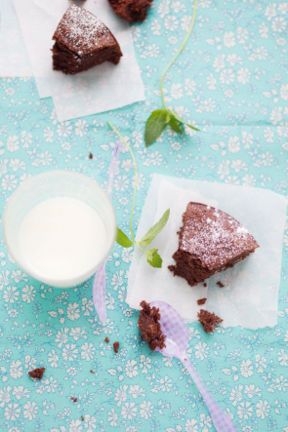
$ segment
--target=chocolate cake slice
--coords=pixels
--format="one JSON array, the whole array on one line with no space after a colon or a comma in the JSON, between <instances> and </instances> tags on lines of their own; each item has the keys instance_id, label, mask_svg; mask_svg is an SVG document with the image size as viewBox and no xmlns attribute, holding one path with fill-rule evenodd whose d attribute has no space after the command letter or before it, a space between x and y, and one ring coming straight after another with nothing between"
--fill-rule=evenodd
<instances>
[{"instance_id":1,"label":"chocolate cake slice","mask_svg":"<svg viewBox=\"0 0 288 432\"><path fill-rule=\"evenodd\" d=\"M154 350L157 348L161 349L165 347L165 337L161 330L160 319L160 315L159 308L152 307L145 301L141 301L140 305L142 309L139 316L138 325L142 339L146 341L151 349Z\"/></svg>"},{"instance_id":2,"label":"chocolate cake slice","mask_svg":"<svg viewBox=\"0 0 288 432\"><path fill-rule=\"evenodd\" d=\"M52 49L53 57L53 69L62 71L66 74L75 74L107 61L118 64L122 55L120 47L117 41L109 29L95 16L86 9L73 4L67 10L60 22L53 36L55 43Z\"/></svg>"},{"instance_id":3,"label":"chocolate cake slice","mask_svg":"<svg viewBox=\"0 0 288 432\"><path fill-rule=\"evenodd\" d=\"M124 19L129 22L140 22L144 21L147 15L147 12L151 5L153 0L109 0L109 2L116 14Z\"/></svg>"},{"instance_id":4,"label":"chocolate cake slice","mask_svg":"<svg viewBox=\"0 0 288 432\"><path fill-rule=\"evenodd\" d=\"M187 206L185 213L183 215L183 224L179 232L179 242L178 249L173 256L176 264L168 267L175 275L183 277L187 281L189 285L193 286L203 281L216 273L224 270L242 260L252 253L259 246L254 238L238 221L228 214L218 209L200 203L190 202Z\"/></svg>"}]
</instances>

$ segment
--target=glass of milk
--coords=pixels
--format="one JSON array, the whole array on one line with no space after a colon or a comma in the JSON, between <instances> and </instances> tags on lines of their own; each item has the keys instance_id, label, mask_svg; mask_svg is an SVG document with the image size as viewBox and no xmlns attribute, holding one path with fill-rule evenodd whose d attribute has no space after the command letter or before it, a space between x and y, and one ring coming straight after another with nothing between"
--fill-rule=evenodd
<instances>
[{"instance_id":1,"label":"glass of milk","mask_svg":"<svg viewBox=\"0 0 288 432\"><path fill-rule=\"evenodd\" d=\"M4 237L10 254L15 261L23 270L37 280L56 287L63 288L73 287L83 282L93 275L101 263L105 260L115 240L116 226L114 210L107 195L94 180L81 174L67 171L51 171L30 178L24 181L8 200L3 217Z\"/></svg>"}]
</instances>

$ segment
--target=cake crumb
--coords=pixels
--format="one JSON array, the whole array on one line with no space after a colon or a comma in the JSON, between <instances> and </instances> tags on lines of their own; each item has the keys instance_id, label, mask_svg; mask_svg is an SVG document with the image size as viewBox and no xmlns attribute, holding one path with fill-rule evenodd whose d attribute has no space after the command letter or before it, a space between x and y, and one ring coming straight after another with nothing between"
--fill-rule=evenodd
<instances>
[{"instance_id":1,"label":"cake crumb","mask_svg":"<svg viewBox=\"0 0 288 432\"><path fill-rule=\"evenodd\" d=\"M139 316L138 325L142 339L147 342L151 350L155 350L156 348L161 349L165 347L165 336L162 332L160 322L160 313L159 308L155 307L156 306L151 307L150 304L145 301L141 301L140 305L142 309Z\"/></svg>"},{"instance_id":2,"label":"cake crumb","mask_svg":"<svg viewBox=\"0 0 288 432\"><path fill-rule=\"evenodd\" d=\"M90 372L91 374L95 374L95 371L91 369Z\"/></svg>"},{"instance_id":3,"label":"cake crumb","mask_svg":"<svg viewBox=\"0 0 288 432\"><path fill-rule=\"evenodd\" d=\"M104 341L105 343L109 343L110 341L109 337L105 337Z\"/></svg>"},{"instance_id":4,"label":"cake crumb","mask_svg":"<svg viewBox=\"0 0 288 432\"><path fill-rule=\"evenodd\" d=\"M205 282L204 281L203 285L206 289L207 286L207 283Z\"/></svg>"},{"instance_id":5,"label":"cake crumb","mask_svg":"<svg viewBox=\"0 0 288 432\"><path fill-rule=\"evenodd\" d=\"M221 288L225 287L225 285L220 281L219 280L216 284L217 286Z\"/></svg>"},{"instance_id":6,"label":"cake crumb","mask_svg":"<svg viewBox=\"0 0 288 432\"><path fill-rule=\"evenodd\" d=\"M44 374L45 370L45 368L37 368L33 370L28 372L28 375L32 378L39 380L41 380Z\"/></svg>"},{"instance_id":7,"label":"cake crumb","mask_svg":"<svg viewBox=\"0 0 288 432\"><path fill-rule=\"evenodd\" d=\"M118 353L120 345L121 344L117 341L113 343L113 349L115 353Z\"/></svg>"},{"instance_id":8,"label":"cake crumb","mask_svg":"<svg viewBox=\"0 0 288 432\"><path fill-rule=\"evenodd\" d=\"M80 420L83 421L85 420L83 415L81 415Z\"/></svg>"},{"instance_id":9,"label":"cake crumb","mask_svg":"<svg viewBox=\"0 0 288 432\"><path fill-rule=\"evenodd\" d=\"M92 160L94 156L93 153L90 152L89 155L89 159Z\"/></svg>"},{"instance_id":10,"label":"cake crumb","mask_svg":"<svg viewBox=\"0 0 288 432\"><path fill-rule=\"evenodd\" d=\"M78 398L73 396L72 397L71 395L70 400L74 403L78 402Z\"/></svg>"},{"instance_id":11,"label":"cake crumb","mask_svg":"<svg viewBox=\"0 0 288 432\"><path fill-rule=\"evenodd\" d=\"M198 305L202 305L206 303L207 299L208 298L200 298L202 299L198 299L197 302Z\"/></svg>"},{"instance_id":12,"label":"cake crumb","mask_svg":"<svg viewBox=\"0 0 288 432\"><path fill-rule=\"evenodd\" d=\"M202 325L205 332L209 333L214 332L215 329L223 320L215 314L210 312L206 310L201 309L199 313L198 314L198 319L199 321Z\"/></svg>"}]
</instances>

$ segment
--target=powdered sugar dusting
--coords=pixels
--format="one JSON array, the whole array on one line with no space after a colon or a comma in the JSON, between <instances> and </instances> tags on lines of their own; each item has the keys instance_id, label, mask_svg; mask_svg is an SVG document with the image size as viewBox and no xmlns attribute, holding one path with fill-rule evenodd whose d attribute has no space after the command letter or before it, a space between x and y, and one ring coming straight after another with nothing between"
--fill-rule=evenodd
<instances>
[{"instance_id":1,"label":"powdered sugar dusting","mask_svg":"<svg viewBox=\"0 0 288 432\"><path fill-rule=\"evenodd\" d=\"M71 5L62 18L52 39L59 40L72 51L73 51L80 55L92 53L98 47L103 45L103 38L105 38L105 46L115 45L115 39L108 28L98 18L88 11L75 5Z\"/></svg>"},{"instance_id":2,"label":"powdered sugar dusting","mask_svg":"<svg viewBox=\"0 0 288 432\"><path fill-rule=\"evenodd\" d=\"M253 236L236 219L220 210L197 203L189 203L183 218L183 226L180 232L179 248L184 251L189 253L200 259L201 263L210 270L220 267L224 267L232 260L246 253L253 252L258 245Z\"/></svg>"}]
</instances>

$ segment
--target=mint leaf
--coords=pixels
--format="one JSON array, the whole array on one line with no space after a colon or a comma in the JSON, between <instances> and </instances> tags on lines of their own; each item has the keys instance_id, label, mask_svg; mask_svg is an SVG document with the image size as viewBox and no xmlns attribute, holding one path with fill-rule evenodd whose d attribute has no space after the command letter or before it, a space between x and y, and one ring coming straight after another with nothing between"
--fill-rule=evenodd
<instances>
[{"instance_id":1,"label":"mint leaf","mask_svg":"<svg viewBox=\"0 0 288 432\"><path fill-rule=\"evenodd\" d=\"M158 249L156 248L152 248L146 252L146 257L147 261L152 267L157 268L161 268L162 266L162 259L158 252Z\"/></svg>"},{"instance_id":2,"label":"mint leaf","mask_svg":"<svg viewBox=\"0 0 288 432\"><path fill-rule=\"evenodd\" d=\"M149 245L165 226L169 218L170 214L170 209L167 209L162 216L158 222L152 226L144 236L138 243L139 245L143 247L147 247Z\"/></svg>"},{"instance_id":3,"label":"mint leaf","mask_svg":"<svg viewBox=\"0 0 288 432\"><path fill-rule=\"evenodd\" d=\"M117 227L116 240L117 243L121 246L125 248L129 248L129 247L133 246L133 243L128 237L121 229Z\"/></svg>"},{"instance_id":4,"label":"mint leaf","mask_svg":"<svg viewBox=\"0 0 288 432\"><path fill-rule=\"evenodd\" d=\"M170 120L170 115L167 109L159 109L154 111L153 111L146 122L145 129L145 133L144 137L146 146L150 146L152 144L158 139L169 122Z\"/></svg>"},{"instance_id":5,"label":"mint leaf","mask_svg":"<svg viewBox=\"0 0 288 432\"><path fill-rule=\"evenodd\" d=\"M200 129L193 125L188 123L185 123L186 126L191 129L195 131L200 131Z\"/></svg>"},{"instance_id":6,"label":"mint leaf","mask_svg":"<svg viewBox=\"0 0 288 432\"><path fill-rule=\"evenodd\" d=\"M169 122L169 126L177 133L179 134L183 134L184 132L184 127L182 122L181 122L172 114Z\"/></svg>"}]
</instances>

